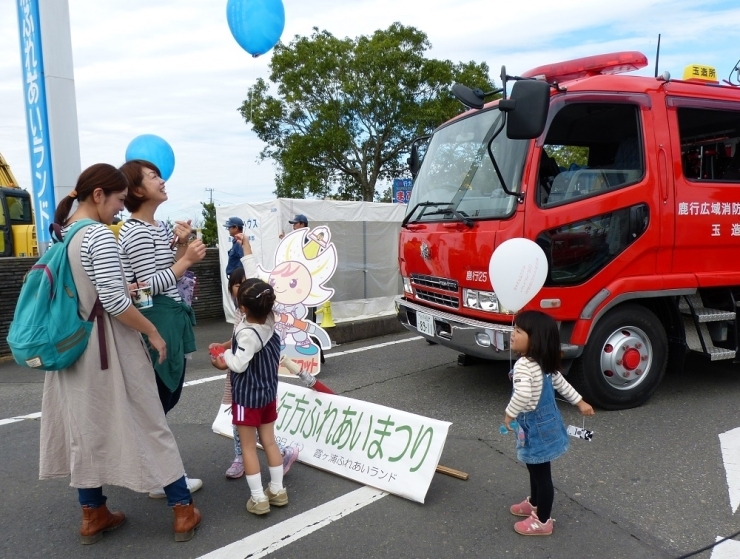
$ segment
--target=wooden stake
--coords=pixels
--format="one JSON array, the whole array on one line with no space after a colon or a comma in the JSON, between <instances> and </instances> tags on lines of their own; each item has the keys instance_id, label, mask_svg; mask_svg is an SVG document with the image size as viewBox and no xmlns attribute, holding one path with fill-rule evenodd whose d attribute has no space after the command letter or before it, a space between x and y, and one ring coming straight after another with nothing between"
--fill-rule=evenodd
<instances>
[{"instance_id":1,"label":"wooden stake","mask_svg":"<svg viewBox=\"0 0 740 559\"><path fill-rule=\"evenodd\" d=\"M463 480L468 480L469 475L467 473L447 467L441 465L437 465L436 472L440 473Z\"/></svg>"}]
</instances>

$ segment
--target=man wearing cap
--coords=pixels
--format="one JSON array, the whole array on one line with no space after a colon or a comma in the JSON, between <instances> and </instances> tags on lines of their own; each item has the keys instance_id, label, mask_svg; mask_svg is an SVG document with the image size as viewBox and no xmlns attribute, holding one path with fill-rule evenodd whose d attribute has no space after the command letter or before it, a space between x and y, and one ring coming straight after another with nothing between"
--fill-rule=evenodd
<instances>
[{"instance_id":1,"label":"man wearing cap","mask_svg":"<svg viewBox=\"0 0 740 559\"><path fill-rule=\"evenodd\" d=\"M242 267L241 260L243 253L241 243L236 240L236 235L243 232L244 223L243 220L238 217L230 217L224 225L227 228L232 239L232 246L228 253L228 260L226 268L226 272L227 278L235 269Z\"/></svg>"},{"instance_id":2,"label":"man wearing cap","mask_svg":"<svg viewBox=\"0 0 740 559\"><path fill-rule=\"evenodd\" d=\"M308 227L308 221L305 215L301 214L296 214L293 220L289 220L289 224L291 224L293 230L296 230ZM279 237L281 240L284 236L284 233L280 233Z\"/></svg>"}]
</instances>

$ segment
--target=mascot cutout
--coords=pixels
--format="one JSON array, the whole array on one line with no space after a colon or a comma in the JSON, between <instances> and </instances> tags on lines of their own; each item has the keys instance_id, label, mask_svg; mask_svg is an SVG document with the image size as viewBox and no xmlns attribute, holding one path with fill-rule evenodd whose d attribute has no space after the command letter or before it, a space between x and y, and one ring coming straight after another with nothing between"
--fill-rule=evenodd
<instances>
[{"instance_id":1,"label":"mascot cutout","mask_svg":"<svg viewBox=\"0 0 740 559\"><path fill-rule=\"evenodd\" d=\"M259 277L273 286L276 297L274 309L276 314L276 328L281 340L281 354L293 360L302 370L314 375L321 371L319 348L311 338L316 338L323 350L331 349L331 341L326 331L314 322L306 319L310 307L316 307L329 300L334 295L334 290L324 286L337 270L337 255L335 246L332 242L329 227L320 226L313 229L305 228L293 231L282 239L276 251L274 267L271 271L258 266ZM281 365L280 374L284 376L295 376Z\"/></svg>"}]
</instances>

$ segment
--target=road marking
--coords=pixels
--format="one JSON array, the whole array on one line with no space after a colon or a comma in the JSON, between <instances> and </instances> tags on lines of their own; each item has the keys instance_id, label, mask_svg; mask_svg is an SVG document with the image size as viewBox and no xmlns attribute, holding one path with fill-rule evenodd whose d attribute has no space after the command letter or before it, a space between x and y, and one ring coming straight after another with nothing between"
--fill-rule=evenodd
<instances>
[{"instance_id":1,"label":"road marking","mask_svg":"<svg viewBox=\"0 0 740 559\"><path fill-rule=\"evenodd\" d=\"M740 542L728 540L713 548L710 559L737 559L740 555ZM724 538L721 537L717 537L716 542Z\"/></svg>"},{"instance_id":2,"label":"road marking","mask_svg":"<svg viewBox=\"0 0 740 559\"><path fill-rule=\"evenodd\" d=\"M375 349L401 343L423 339L422 336L417 336L395 341L372 345L350 350L339 352L326 354L325 357L328 358ZM0 426L10 424L28 419L37 419L41 417L41 412L36 412L28 415L4 419L0 419ZM222 374L214 376L184 382L184 387L225 379L226 374Z\"/></svg>"},{"instance_id":3,"label":"road marking","mask_svg":"<svg viewBox=\"0 0 740 559\"><path fill-rule=\"evenodd\" d=\"M740 504L740 427L739 427L719 434L721 450L726 476L732 513L734 514Z\"/></svg>"},{"instance_id":4,"label":"road marking","mask_svg":"<svg viewBox=\"0 0 740 559\"><path fill-rule=\"evenodd\" d=\"M740 504L740 427L719 434L722 457L725 470L729 496L732 513L734 514ZM740 543L732 540L727 540L712 549L710 559L734 559L740 556ZM718 536L715 541L717 542L724 538Z\"/></svg>"},{"instance_id":5,"label":"road marking","mask_svg":"<svg viewBox=\"0 0 740 559\"><path fill-rule=\"evenodd\" d=\"M187 381L183 383L184 388L185 387L200 384L213 381L225 379L227 374L223 374L210 377L192 380L193 381Z\"/></svg>"},{"instance_id":6,"label":"road marking","mask_svg":"<svg viewBox=\"0 0 740 559\"><path fill-rule=\"evenodd\" d=\"M41 412L37 412L23 416L19 416L11 418L0 420L0 426L3 425L17 422L22 421L28 419L37 419L41 417Z\"/></svg>"},{"instance_id":7,"label":"road marking","mask_svg":"<svg viewBox=\"0 0 740 559\"><path fill-rule=\"evenodd\" d=\"M290 544L335 521L343 518L367 505L377 501L389 494L381 490L365 486L277 524L243 539L201 556L199 559L259 559L285 546Z\"/></svg>"},{"instance_id":8,"label":"road marking","mask_svg":"<svg viewBox=\"0 0 740 559\"><path fill-rule=\"evenodd\" d=\"M329 353L325 354L325 358L329 358L353 353L360 352L396 344L423 339L423 336L416 336L414 337L407 338L400 340L383 343L345 351L333 353Z\"/></svg>"}]
</instances>

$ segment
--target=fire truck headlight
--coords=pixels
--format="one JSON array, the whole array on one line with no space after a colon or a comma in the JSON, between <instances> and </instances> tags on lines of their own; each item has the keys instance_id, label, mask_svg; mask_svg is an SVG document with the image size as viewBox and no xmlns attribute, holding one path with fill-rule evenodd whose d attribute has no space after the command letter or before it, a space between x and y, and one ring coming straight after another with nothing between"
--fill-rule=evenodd
<instances>
[{"instance_id":1,"label":"fire truck headlight","mask_svg":"<svg viewBox=\"0 0 740 559\"><path fill-rule=\"evenodd\" d=\"M497 297L494 292L481 291L469 289L463 289L463 303L465 307L483 311L496 313L501 312L500 309Z\"/></svg>"},{"instance_id":2,"label":"fire truck headlight","mask_svg":"<svg viewBox=\"0 0 740 559\"><path fill-rule=\"evenodd\" d=\"M412 288L410 279L406 277L402 277L403 283L403 289L405 293L413 294L413 288Z\"/></svg>"},{"instance_id":3,"label":"fire truck headlight","mask_svg":"<svg viewBox=\"0 0 740 559\"><path fill-rule=\"evenodd\" d=\"M463 297L465 306L471 308L476 309L480 309L478 301L478 292L474 290L464 289Z\"/></svg>"},{"instance_id":4,"label":"fire truck headlight","mask_svg":"<svg viewBox=\"0 0 740 559\"><path fill-rule=\"evenodd\" d=\"M479 292L478 300L481 310L492 312L498 312L499 308L498 301L495 293L487 292Z\"/></svg>"}]
</instances>

